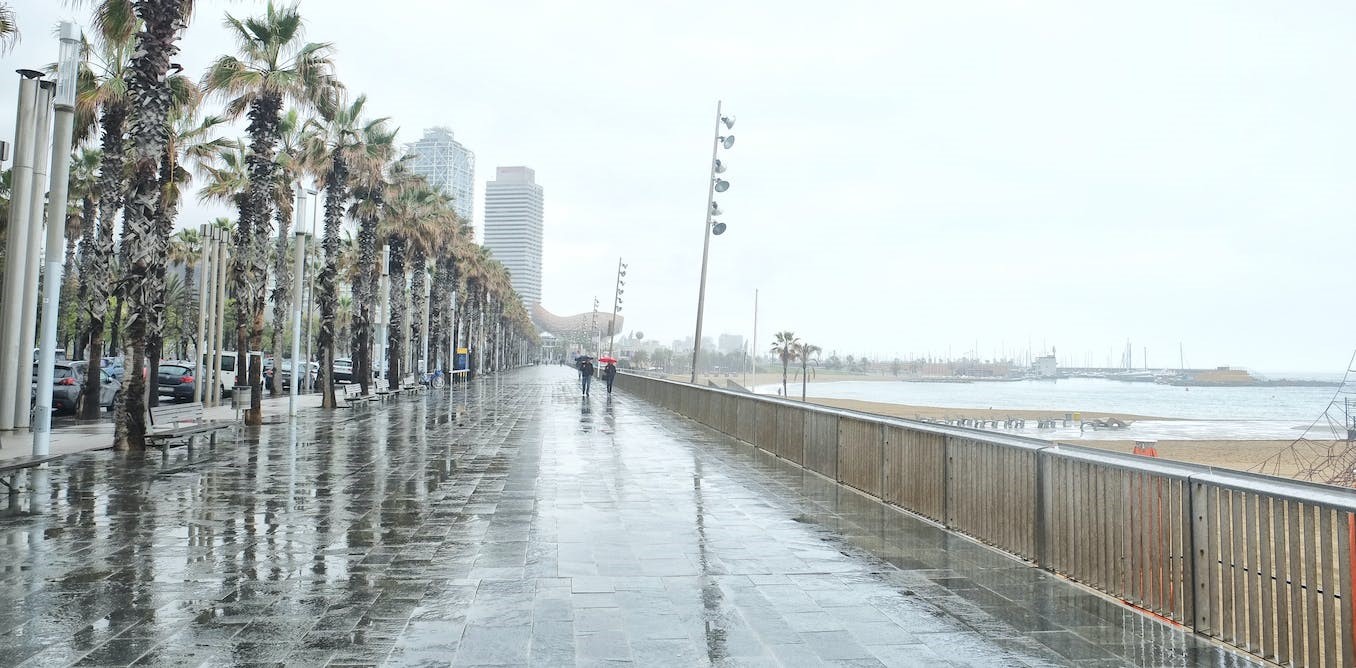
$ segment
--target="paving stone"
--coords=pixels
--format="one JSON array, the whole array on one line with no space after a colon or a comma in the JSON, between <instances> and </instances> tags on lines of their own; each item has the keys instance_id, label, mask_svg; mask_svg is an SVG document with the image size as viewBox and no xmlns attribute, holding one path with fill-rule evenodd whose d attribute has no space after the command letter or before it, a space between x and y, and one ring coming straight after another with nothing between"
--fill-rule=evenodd
<instances>
[{"instance_id":1,"label":"paving stone","mask_svg":"<svg viewBox=\"0 0 1356 668\"><path fill-rule=\"evenodd\" d=\"M183 454L92 452L69 456L50 466L51 491L40 511L0 514L0 596L18 604L0 607L0 665L415 665L947 665L1261 665L882 505L628 394L580 399L570 369L538 366L354 412L304 411L295 425L266 425L192 463Z\"/></svg>"}]
</instances>

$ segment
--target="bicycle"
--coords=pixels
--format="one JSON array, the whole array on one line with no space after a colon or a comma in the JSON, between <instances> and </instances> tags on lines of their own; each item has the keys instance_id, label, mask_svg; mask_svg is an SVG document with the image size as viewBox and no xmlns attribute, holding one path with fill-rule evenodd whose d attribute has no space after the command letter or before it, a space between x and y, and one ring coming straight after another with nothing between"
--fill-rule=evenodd
<instances>
[{"instance_id":1,"label":"bicycle","mask_svg":"<svg viewBox=\"0 0 1356 668\"><path fill-rule=\"evenodd\" d=\"M442 369L437 369L434 371L429 373L425 373L423 377L423 382L433 388L442 388L445 383L445 376Z\"/></svg>"}]
</instances>

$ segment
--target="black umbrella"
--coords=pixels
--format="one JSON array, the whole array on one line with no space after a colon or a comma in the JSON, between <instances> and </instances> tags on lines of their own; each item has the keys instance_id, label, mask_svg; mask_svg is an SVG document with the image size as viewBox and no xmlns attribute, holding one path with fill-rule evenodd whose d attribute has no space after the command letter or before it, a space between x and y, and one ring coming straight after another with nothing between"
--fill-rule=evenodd
<instances>
[{"instance_id":1,"label":"black umbrella","mask_svg":"<svg viewBox=\"0 0 1356 668\"><path fill-rule=\"evenodd\" d=\"M594 359L590 356L586 355L580 355L574 358L575 362L580 362Z\"/></svg>"}]
</instances>

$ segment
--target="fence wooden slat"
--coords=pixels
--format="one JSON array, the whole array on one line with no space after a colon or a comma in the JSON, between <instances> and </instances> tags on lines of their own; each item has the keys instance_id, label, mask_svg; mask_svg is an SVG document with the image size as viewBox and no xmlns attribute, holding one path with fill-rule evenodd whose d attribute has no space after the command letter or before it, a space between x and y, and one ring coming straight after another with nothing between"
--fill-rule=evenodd
<instances>
[{"instance_id":1,"label":"fence wooden slat","mask_svg":"<svg viewBox=\"0 0 1356 668\"><path fill-rule=\"evenodd\" d=\"M1334 618L1338 602L1335 596L1335 572L1333 558L1335 549L1333 523L1333 509L1319 505L1316 509L1318 516L1318 552L1320 567L1318 594L1321 618L1323 623L1321 637L1325 666L1336 666L1339 626Z\"/></svg>"},{"instance_id":2,"label":"fence wooden slat","mask_svg":"<svg viewBox=\"0 0 1356 668\"><path fill-rule=\"evenodd\" d=\"M1257 579L1260 592L1259 627L1261 656L1272 658L1276 658L1277 637L1275 620L1276 606L1274 575L1275 571L1272 557L1275 541L1271 497L1259 495L1257 516L1258 538L1259 570Z\"/></svg>"},{"instance_id":3,"label":"fence wooden slat","mask_svg":"<svg viewBox=\"0 0 1356 668\"><path fill-rule=\"evenodd\" d=\"M625 374L619 388L880 499L943 522L946 526L1166 617L1184 622L1197 632L1283 665L1356 666L1356 563L1356 497L1317 486L1202 469L1166 462L1138 462L1073 446L1040 447L1009 436L912 423ZM851 494L842 486L832 492L845 499Z\"/></svg>"},{"instance_id":4,"label":"fence wooden slat","mask_svg":"<svg viewBox=\"0 0 1356 668\"><path fill-rule=\"evenodd\" d=\"M1305 664L1311 666L1317 666L1321 660L1321 649L1318 632L1319 626L1318 612L1319 608L1319 600L1317 580L1317 573L1319 566L1316 550L1316 518L1313 505L1301 505L1300 520L1300 528L1302 541L1305 621L1306 636L1305 641Z\"/></svg>"},{"instance_id":5,"label":"fence wooden slat","mask_svg":"<svg viewBox=\"0 0 1356 668\"><path fill-rule=\"evenodd\" d=\"M1352 596L1353 570L1356 566L1351 560L1356 548L1356 515L1350 512L1340 512L1338 516L1336 541L1338 548L1337 566L1341 599L1337 626L1340 638L1342 660L1341 666L1356 666L1356 606L1356 597Z\"/></svg>"},{"instance_id":6,"label":"fence wooden slat","mask_svg":"<svg viewBox=\"0 0 1356 668\"><path fill-rule=\"evenodd\" d=\"M1285 500L1277 499L1273 505L1273 535L1276 547L1274 564L1277 607L1276 617L1277 633L1276 661L1284 665L1290 661L1294 626L1292 622L1291 603L1293 595L1291 580L1292 563L1290 558L1292 545L1290 527L1288 519L1288 506Z\"/></svg>"}]
</instances>

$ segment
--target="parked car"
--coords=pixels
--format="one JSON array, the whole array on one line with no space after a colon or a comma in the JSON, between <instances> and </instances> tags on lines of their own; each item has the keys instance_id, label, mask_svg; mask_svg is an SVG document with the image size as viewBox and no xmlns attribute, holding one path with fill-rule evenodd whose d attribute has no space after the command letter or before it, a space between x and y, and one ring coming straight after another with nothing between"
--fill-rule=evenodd
<instances>
[{"instance_id":1,"label":"parked car","mask_svg":"<svg viewBox=\"0 0 1356 668\"><path fill-rule=\"evenodd\" d=\"M55 361L67 361L67 356L64 348L55 348ZM40 349L35 347L33 349L33 362L37 364L40 353Z\"/></svg>"},{"instance_id":2,"label":"parked car","mask_svg":"<svg viewBox=\"0 0 1356 668\"><path fill-rule=\"evenodd\" d=\"M226 397L231 395L231 388L235 386L236 382L236 353L233 351L224 351L221 356L221 369L222 369L220 381L221 391L221 396ZM204 355L204 369L212 369L213 359L208 355Z\"/></svg>"},{"instance_id":3,"label":"parked car","mask_svg":"<svg viewBox=\"0 0 1356 668\"><path fill-rule=\"evenodd\" d=\"M286 388L290 388L292 372L292 361L289 359L284 359L281 363L280 368L282 387ZM308 362L306 366L308 376L303 381L303 387L305 387L307 382L314 382L318 375L319 367L318 363L314 362Z\"/></svg>"},{"instance_id":4,"label":"parked car","mask_svg":"<svg viewBox=\"0 0 1356 668\"><path fill-rule=\"evenodd\" d=\"M86 392L87 363L83 361L57 361L54 367L52 404L53 412L59 414L75 414ZM111 412L120 398L121 382L105 370L101 370L101 380L99 391L100 406ZM31 398L36 399L37 375L37 366L34 365L31 388Z\"/></svg>"},{"instance_id":5,"label":"parked car","mask_svg":"<svg viewBox=\"0 0 1356 668\"><path fill-rule=\"evenodd\" d=\"M103 370L118 380L122 382L125 370L123 358L120 356L102 357L101 364Z\"/></svg>"},{"instance_id":6,"label":"parked car","mask_svg":"<svg viewBox=\"0 0 1356 668\"><path fill-rule=\"evenodd\" d=\"M350 383L354 382L353 371L354 373L353 363L350 358L336 358L332 369L335 383Z\"/></svg>"},{"instance_id":7,"label":"parked car","mask_svg":"<svg viewBox=\"0 0 1356 668\"><path fill-rule=\"evenodd\" d=\"M195 385L194 370L191 363L179 361L166 361L160 363L157 382L158 394L162 397L167 397L175 401L193 401Z\"/></svg>"}]
</instances>

